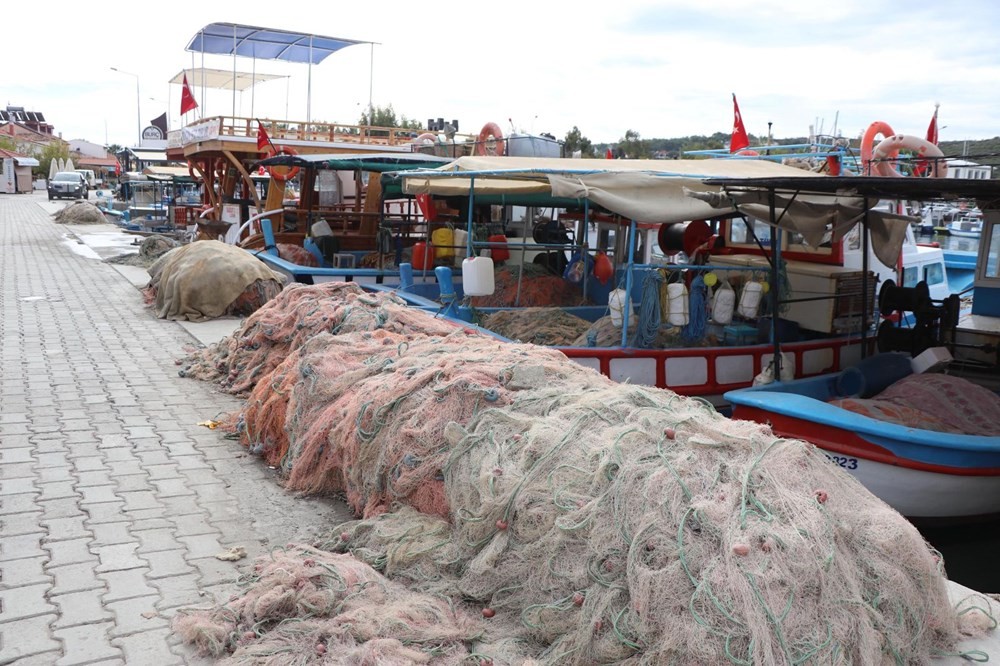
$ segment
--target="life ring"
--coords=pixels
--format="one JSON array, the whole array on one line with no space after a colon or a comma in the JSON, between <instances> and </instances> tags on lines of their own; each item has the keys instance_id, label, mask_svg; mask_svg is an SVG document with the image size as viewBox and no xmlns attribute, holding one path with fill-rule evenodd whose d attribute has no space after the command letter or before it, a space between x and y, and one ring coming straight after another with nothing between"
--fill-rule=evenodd
<instances>
[{"instance_id":1,"label":"life ring","mask_svg":"<svg viewBox=\"0 0 1000 666\"><path fill-rule=\"evenodd\" d=\"M875 160L874 169L877 175L888 177L898 177L902 175L893 168L891 162L885 161L897 155L902 149L915 153L920 158L943 158L944 154L938 146L920 137L908 135L891 135L880 142L873 150L872 158ZM947 177L947 165L942 159L931 159L929 169L929 177L942 178Z\"/></svg>"},{"instance_id":2,"label":"life ring","mask_svg":"<svg viewBox=\"0 0 1000 666\"><path fill-rule=\"evenodd\" d=\"M483 127L478 136L475 149L476 154L482 156L502 156L506 154L505 149L506 145L504 140L502 131L496 123L488 122Z\"/></svg>"},{"instance_id":3,"label":"life ring","mask_svg":"<svg viewBox=\"0 0 1000 666\"><path fill-rule=\"evenodd\" d=\"M272 165L267 167L272 178L278 181L283 182L293 179L297 176L300 170L299 166L287 167L281 167L276 165ZM285 146L279 146L273 149L268 149L269 157L274 156L278 154L297 155L297 151L292 148ZM286 173L275 169L287 169Z\"/></svg>"},{"instance_id":4,"label":"life ring","mask_svg":"<svg viewBox=\"0 0 1000 666\"><path fill-rule=\"evenodd\" d=\"M863 135L860 148L862 163L862 173L866 175L872 175L872 172L876 170L877 165L872 164L874 144L875 137L881 135L884 139L892 136L896 133L887 123L880 121L875 121L868 127ZM895 158L898 153L888 156L890 159Z\"/></svg>"},{"instance_id":5,"label":"life ring","mask_svg":"<svg viewBox=\"0 0 1000 666\"><path fill-rule=\"evenodd\" d=\"M759 152L751 149L742 149L735 154L738 156L760 156Z\"/></svg>"},{"instance_id":6,"label":"life ring","mask_svg":"<svg viewBox=\"0 0 1000 666\"><path fill-rule=\"evenodd\" d=\"M411 143L421 146L432 145L437 143L437 136L433 133L429 132L425 132L417 136Z\"/></svg>"}]
</instances>

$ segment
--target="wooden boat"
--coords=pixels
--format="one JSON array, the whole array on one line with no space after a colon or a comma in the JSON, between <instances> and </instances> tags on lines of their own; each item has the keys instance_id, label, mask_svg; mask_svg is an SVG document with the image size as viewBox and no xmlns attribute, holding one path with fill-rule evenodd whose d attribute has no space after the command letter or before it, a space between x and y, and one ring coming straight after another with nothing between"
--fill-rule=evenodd
<instances>
[{"instance_id":1,"label":"wooden boat","mask_svg":"<svg viewBox=\"0 0 1000 666\"><path fill-rule=\"evenodd\" d=\"M832 402L858 393L845 386L844 374L832 373L797 381L781 382L727 392L724 398L733 405L733 417L769 423L776 434L812 441L867 487L905 515L917 519L985 518L1000 512L1000 417L990 418L977 434L942 433L940 424L926 424L925 419L941 408L954 409L955 416L944 420L953 427L970 422L962 410L970 395L993 396L998 406L1000 383L1000 210L986 209L983 216L983 232L976 269L971 311L961 313L953 305L934 303L920 287L900 290L898 309L912 311L918 324L911 328L899 328L886 320L879 329L879 354L869 361L879 364L887 354L903 351L915 356L931 348L946 349L951 360L945 372L967 382L965 391L937 391L933 397L896 414L895 422L887 422L883 412L878 419ZM932 197L966 193L982 201L1000 202L1000 184L977 181L955 181L939 184L924 179L915 183L854 184L859 187L911 197Z\"/></svg>"}]
</instances>

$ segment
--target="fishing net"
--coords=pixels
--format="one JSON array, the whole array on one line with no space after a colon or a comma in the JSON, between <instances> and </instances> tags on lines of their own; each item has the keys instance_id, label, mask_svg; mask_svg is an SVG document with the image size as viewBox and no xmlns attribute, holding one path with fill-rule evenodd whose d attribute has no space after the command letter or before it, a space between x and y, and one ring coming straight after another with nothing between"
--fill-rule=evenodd
<instances>
[{"instance_id":1,"label":"fishing net","mask_svg":"<svg viewBox=\"0 0 1000 666\"><path fill-rule=\"evenodd\" d=\"M178 241L159 234L153 234L143 239L140 244L138 253L131 253L117 256L104 260L109 263L138 266L148 268L165 253L181 245Z\"/></svg>"},{"instance_id":2,"label":"fishing net","mask_svg":"<svg viewBox=\"0 0 1000 666\"><path fill-rule=\"evenodd\" d=\"M573 306L589 304L584 298L580 287L550 273L545 267L534 264L526 264L523 270L520 266L502 266L495 269L495 290L492 295L471 297L471 305L478 308L519 306L524 307L559 306Z\"/></svg>"},{"instance_id":3,"label":"fishing net","mask_svg":"<svg viewBox=\"0 0 1000 666\"><path fill-rule=\"evenodd\" d=\"M199 321L227 315L241 315L254 311L281 291L282 279L245 250L217 241L199 241L168 251L149 267L150 281L145 290L145 298L154 306L157 317L165 319Z\"/></svg>"},{"instance_id":4,"label":"fishing net","mask_svg":"<svg viewBox=\"0 0 1000 666\"><path fill-rule=\"evenodd\" d=\"M507 310L500 310L486 315L480 323L482 327L497 333L511 340L545 346L562 346L571 344L591 327L591 322L557 308L518 308Z\"/></svg>"},{"instance_id":5,"label":"fishing net","mask_svg":"<svg viewBox=\"0 0 1000 666\"><path fill-rule=\"evenodd\" d=\"M60 224L75 224L79 225L100 224L106 224L108 221L103 212L96 206L88 201L81 201L76 201L52 214L53 221Z\"/></svg>"},{"instance_id":6,"label":"fishing net","mask_svg":"<svg viewBox=\"0 0 1000 666\"><path fill-rule=\"evenodd\" d=\"M953 648L958 636L956 613L949 603L940 558L909 523L805 442L779 439L764 425L726 419L702 402L650 387L617 384L547 348L498 341L398 305L396 297L323 286L291 288L253 316L228 345L217 346L217 375L235 388L254 387L236 425L242 444L278 462L287 486L307 492L342 492L361 518L337 527L313 549L285 551L273 577L265 574L268 558L233 602L177 621L177 632L215 655L233 649L232 663L281 663L274 656L294 654L305 663L351 663L316 649L320 643L367 651L371 663L453 663L467 656L485 663L861 664L926 663L932 655ZM323 570L338 572L328 582L309 579L318 590L334 589L334 601L288 595L325 550L344 554ZM344 600L381 629L344 635ZM271 320L271 360L263 349L260 319Z\"/></svg>"},{"instance_id":7,"label":"fishing net","mask_svg":"<svg viewBox=\"0 0 1000 666\"><path fill-rule=\"evenodd\" d=\"M303 247L286 243L276 243L279 258L283 259L297 265L301 266L318 267L319 263L314 255L308 250Z\"/></svg>"},{"instance_id":8,"label":"fishing net","mask_svg":"<svg viewBox=\"0 0 1000 666\"><path fill-rule=\"evenodd\" d=\"M569 344L573 346L612 347L621 346L622 331L620 325L615 325L609 315L597 320L585 331ZM649 348L654 349L663 349L677 347L690 347L709 346L718 344L718 338L711 333L695 341L689 341L682 338L683 328L674 326L661 326L657 331L656 336ZM635 322L629 328L628 337L630 341L635 333Z\"/></svg>"}]
</instances>

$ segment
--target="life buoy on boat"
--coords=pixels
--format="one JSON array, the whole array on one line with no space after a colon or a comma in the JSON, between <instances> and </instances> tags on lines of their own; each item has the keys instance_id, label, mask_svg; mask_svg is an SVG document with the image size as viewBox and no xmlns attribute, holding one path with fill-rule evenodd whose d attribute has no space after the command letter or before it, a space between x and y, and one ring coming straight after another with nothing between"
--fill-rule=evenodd
<instances>
[{"instance_id":1,"label":"life buoy on boat","mask_svg":"<svg viewBox=\"0 0 1000 666\"><path fill-rule=\"evenodd\" d=\"M271 177L277 181L284 182L295 178L298 174L300 169L298 166L286 167L272 165L267 167ZM293 148L285 146L279 146L275 148L269 149L268 154L269 158L278 154L283 154L293 156L299 154ZM288 171L281 171L278 169L285 169Z\"/></svg>"},{"instance_id":2,"label":"life buoy on boat","mask_svg":"<svg viewBox=\"0 0 1000 666\"><path fill-rule=\"evenodd\" d=\"M872 164L875 137L880 135L884 138L892 137L895 133L891 127L886 123L881 121L874 121L866 130L862 137L860 149L862 161L862 173L865 175L873 175L877 165ZM889 156L890 159L897 156L894 154Z\"/></svg>"},{"instance_id":3,"label":"life buoy on boat","mask_svg":"<svg viewBox=\"0 0 1000 666\"><path fill-rule=\"evenodd\" d=\"M432 145L437 143L437 136L433 133L429 132L425 132L417 136L412 142L418 146L423 146Z\"/></svg>"},{"instance_id":4,"label":"life buoy on boat","mask_svg":"<svg viewBox=\"0 0 1000 666\"><path fill-rule=\"evenodd\" d=\"M919 158L941 158L945 156L938 146L920 137L909 135L892 135L882 140L873 150L873 160L883 160L890 159L898 154L902 150L914 152ZM941 159L930 159L929 173L930 177L939 178L947 177L947 164ZM891 163L887 161L877 161L874 165L874 170L877 175L888 177L898 177L902 175L894 169Z\"/></svg>"},{"instance_id":5,"label":"life buoy on boat","mask_svg":"<svg viewBox=\"0 0 1000 666\"><path fill-rule=\"evenodd\" d=\"M738 156L759 156L759 152L751 149L742 149L735 154Z\"/></svg>"},{"instance_id":6,"label":"life buoy on boat","mask_svg":"<svg viewBox=\"0 0 1000 666\"><path fill-rule=\"evenodd\" d=\"M505 155L505 143L501 129L496 123L488 122L483 126L476 142L475 153L481 156L501 156Z\"/></svg>"}]
</instances>

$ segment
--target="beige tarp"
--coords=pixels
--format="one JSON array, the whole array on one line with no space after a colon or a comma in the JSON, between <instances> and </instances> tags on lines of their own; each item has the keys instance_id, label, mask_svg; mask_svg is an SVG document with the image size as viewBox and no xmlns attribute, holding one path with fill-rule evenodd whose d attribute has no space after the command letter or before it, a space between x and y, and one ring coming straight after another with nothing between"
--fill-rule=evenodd
<instances>
[{"instance_id":1,"label":"beige tarp","mask_svg":"<svg viewBox=\"0 0 1000 666\"><path fill-rule=\"evenodd\" d=\"M807 179L827 178L806 170L757 159L671 160L615 160L547 158L489 157L461 157L435 170L433 176L424 171L402 175L403 191L410 194L467 195L472 182L476 194L505 195L528 193L547 194L563 198L586 199L625 217L648 223L669 223L718 217L738 211L766 222L770 220L766 191L759 190L727 197L718 186L707 186L704 181L713 178L743 179L802 178L804 187L808 189ZM861 220L864 211L862 198L814 196L779 197L779 226L801 233L809 244L817 246L830 224L833 228L838 239ZM869 211L874 246L879 257L898 257L909 218ZM473 178L452 174L472 172ZM793 205L781 216L783 209L790 201ZM896 265L894 258L886 264Z\"/></svg>"}]
</instances>

